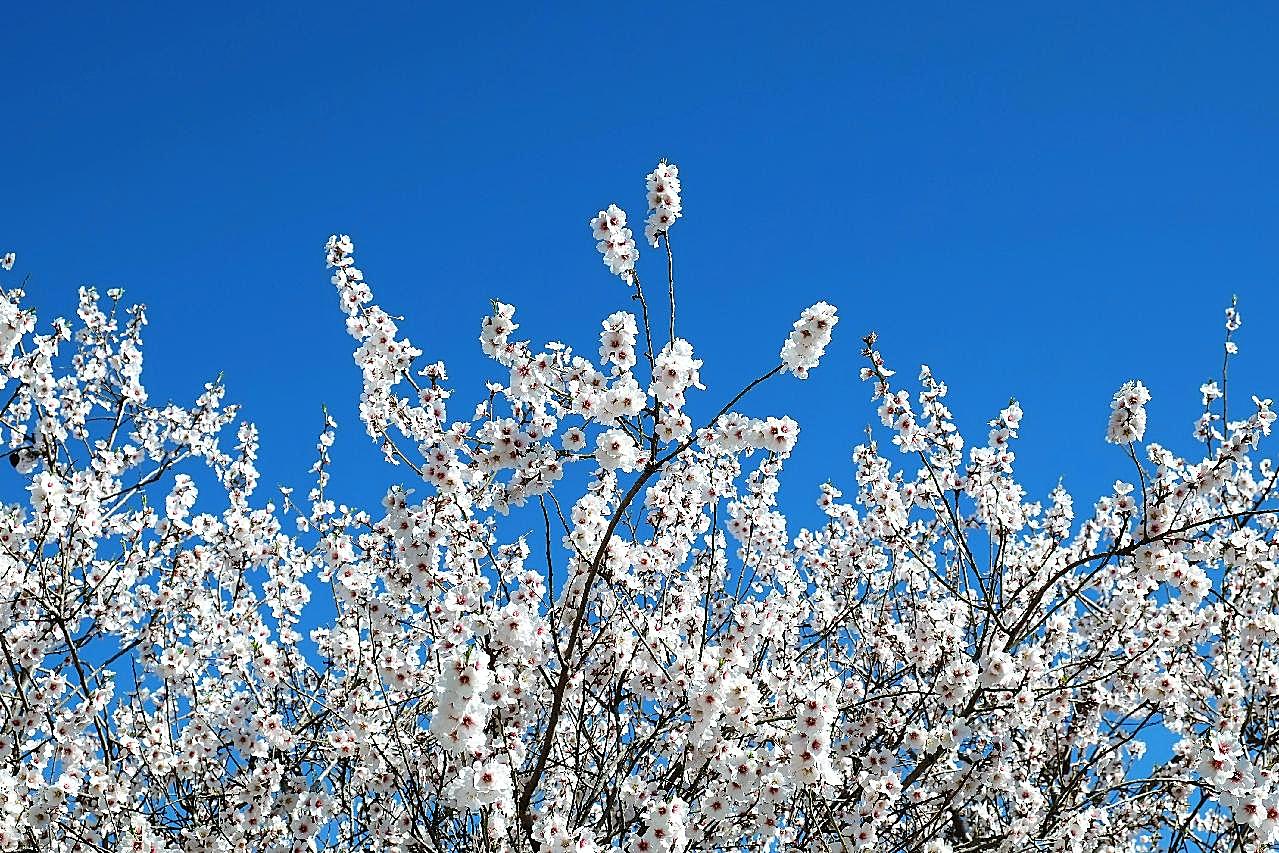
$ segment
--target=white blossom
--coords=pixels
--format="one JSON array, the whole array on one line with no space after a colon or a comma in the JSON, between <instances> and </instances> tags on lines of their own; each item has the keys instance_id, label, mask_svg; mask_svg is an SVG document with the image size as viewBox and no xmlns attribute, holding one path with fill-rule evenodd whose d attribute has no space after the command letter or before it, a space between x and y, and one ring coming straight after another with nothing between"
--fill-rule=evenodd
<instances>
[{"instance_id":1,"label":"white blossom","mask_svg":"<svg viewBox=\"0 0 1279 853\"><path fill-rule=\"evenodd\" d=\"M869 334L859 376L872 382L869 407L840 399L825 415L863 438L808 497L786 474L801 427L744 392L784 371L803 377L823 358L837 312L824 302L803 312L780 356L740 393L704 400L702 359L637 297L581 333L586 348L516 339L515 306L494 299L479 332L489 372L459 403L443 362L426 361L405 335L415 322L380 306L346 236L332 236L324 252L352 348L359 421L389 467L359 470L381 498L357 507L330 474L341 445L336 418L319 408L308 488L259 489L259 437L216 382L194 385L185 404L153 400L143 372L144 309L84 287L72 319L39 320L17 287L0 297L0 370L13 493L0 510L0 722L9 749L0 765L0 850L265 851L539 851L856 850L872 853L1038 850L1143 853L1183 840L1180 850L1270 849L1279 841L1279 741L1272 732L1279 681L1276 465L1259 450L1276 419L1271 399L1227 391L1227 376L1203 384L1193 453L1144 442L1149 391L1134 380L1115 394L1107 440L1127 445L1136 468L1087 501L1058 484L1042 497L1018 479L1016 451L1035 414L1011 399L973 435L961 436L945 384L925 365L912 385L899 382ZM681 212L677 171L667 164L650 175L648 238L655 242ZM613 206L592 223L610 267L637 285L624 215ZM1232 303L1226 342L1241 328Z\"/></svg>"},{"instance_id":2,"label":"white blossom","mask_svg":"<svg viewBox=\"0 0 1279 853\"><path fill-rule=\"evenodd\" d=\"M820 302L803 311L800 318L793 325L793 329L781 349L781 358L786 370L801 379L806 379L809 371L817 366L831 340L833 327L839 322L835 307L825 302Z\"/></svg>"},{"instance_id":3,"label":"white blossom","mask_svg":"<svg viewBox=\"0 0 1279 853\"><path fill-rule=\"evenodd\" d=\"M645 236L651 246L657 248L659 236L667 234L674 221L682 216L681 186L677 165L662 161L646 178L649 214L645 226Z\"/></svg>"}]
</instances>

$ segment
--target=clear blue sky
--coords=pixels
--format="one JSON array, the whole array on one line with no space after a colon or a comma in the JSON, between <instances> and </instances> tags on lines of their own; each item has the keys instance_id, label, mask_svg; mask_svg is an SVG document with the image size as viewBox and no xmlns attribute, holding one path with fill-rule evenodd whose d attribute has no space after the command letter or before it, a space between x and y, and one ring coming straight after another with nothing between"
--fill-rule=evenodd
<instances>
[{"instance_id":1,"label":"clear blue sky","mask_svg":"<svg viewBox=\"0 0 1279 853\"><path fill-rule=\"evenodd\" d=\"M321 252L329 232L348 231L384 307L408 315L407 333L458 379L460 415L491 371L475 340L490 296L518 304L521 335L594 349L598 320L627 301L596 255L585 221L610 200L641 214L644 175L661 155L680 164L687 214L675 230L684 330L707 363L703 376L717 400L772 363L791 322L802 307L825 298L843 309L831 356L809 382L780 382L743 408L756 415L792 412L804 429L784 495L807 521L818 481L852 481L847 454L873 413L855 376L860 334L877 328L887 360L906 378L924 361L951 385L953 406L974 437L1013 394L1027 410L1018 456L1029 487L1043 495L1062 473L1084 508L1116 476L1132 476L1119 451L1102 443L1109 397L1123 380L1139 376L1154 390L1149 436L1187 450L1201 382L1220 369L1222 307L1237 292L1244 319L1235 391L1279 397L1279 296L1279 13L1272 4L1060 4L1048 11L1019 4L921 5L909 12L842 4L607 4L538 12L535 4L419 4L364 10L357 4L310 3L264 11L238 5L12 4L3 17L0 249L14 249L44 318L72 311L76 285L122 286L151 309L147 370L154 396L188 399L219 370L262 433L264 482L303 486L324 401L340 420L337 493L367 503L399 474L360 466L373 457L354 414L359 382Z\"/></svg>"}]
</instances>

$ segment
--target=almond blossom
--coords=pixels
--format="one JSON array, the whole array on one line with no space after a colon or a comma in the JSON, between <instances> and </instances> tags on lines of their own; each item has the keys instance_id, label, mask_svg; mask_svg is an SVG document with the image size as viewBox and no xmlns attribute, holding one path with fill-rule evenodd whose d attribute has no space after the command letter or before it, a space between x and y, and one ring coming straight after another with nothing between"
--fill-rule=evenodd
<instances>
[{"instance_id":1,"label":"almond blossom","mask_svg":"<svg viewBox=\"0 0 1279 853\"><path fill-rule=\"evenodd\" d=\"M142 384L144 308L84 287L73 320L39 321L19 288L0 290L0 430L18 487L0 511L0 851L442 851L538 851L851 850L885 852L1263 850L1279 842L1279 557L1273 460L1257 455L1276 418L1269 398L1227 409L1227 372L1203 385L1193 454L1146 441L1148 390L1135 380L1120 388L1097 444L1114 443L1115 485L1090 502L1059 487L1036 498L1015 477L1025 412L1013 399L976 435L962 436L948 404L949 387L924 366L913 384L896 379L873 332L863 338L866 436L813 492L819 522L797 526L778 494L802 426L784 413L760 411L750 391L818 369L839 317L832 304L812 305L787 332L778 357L736 394L711 400L692 341L674 334L674 262L665 264L670 309L647 304L625 215L614 205L591 221L606 263L633 288L598 326L537 346L509 303L495 300L478 333L492 379L468 398L406 335L414 323L379 305L347 235L333 235L324 250L340 314L353 341L360 424L386 461L381 501L361 509L337 494L329 473L340 427L321 410L309 488L262 491L258 436L217 381L195 386L186 402L158 403ZM682 212L675 167L649 175L651 242ZM1225 324L1228 366L1242 325L1233 303Z\"/></svg>"}]
</instances>

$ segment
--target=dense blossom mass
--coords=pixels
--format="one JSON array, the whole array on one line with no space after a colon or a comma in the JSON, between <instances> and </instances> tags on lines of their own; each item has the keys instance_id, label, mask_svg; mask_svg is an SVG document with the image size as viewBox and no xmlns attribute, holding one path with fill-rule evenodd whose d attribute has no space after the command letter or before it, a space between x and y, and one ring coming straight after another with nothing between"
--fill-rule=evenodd
<instances>
[{"instance_id":1,"label":"dense blossom mass","mask_svg":"<svg viewBox=\"0 0 1279 853\"><path fill-rule=\"evenodd\" d=\"M518 338L515 307L495 300L478 336L495 378L474 400L455 401L444 363L426 361L374 296L346 235L330 238L325 253L360 373L359 418L391 467L381 505L357 509L332 492L330 469L337 424L323 414L309 492L260 493L257 434L212 382L188 405L152 401L142 383L143 307L125 307L120 291L81 290L77 318L40 325L15 286L0 297L0 431L24 498L0 508L0 851L296 852L316 850L580 853L801 850L930 853L1262 850L1279 840L1279 544L1275 537L1275 464L1254 454L1276 420L1269 400L1228 397L1226 370L1204 385L1192 456L1145 441L1148 389L1134 380L1117 391L1105 433L1126 476L1088 507L1057 486L1043 501L1030 499L1013 474L1023 410L1012 400L977 441L963 439L947 404L948 387L925 366L912 389L894 377L870 333L861 352L877 424L816 493L822 524L794 530L778 502L779 479L801 431L783 412L751 413L750 390L817 370L840 317L827 302L803 310L770 366L733 398L707 402L693 343L675 335L670 225L682 212L676 166L663 163L647 178L650 244L665 236L669 319L648 305L624 212L611 205L590 223L601 254L635 297L584 337L585 349ZM1227 312L1225 366L1237 352L1238 311Z\"/></svg>"}]
</instances>

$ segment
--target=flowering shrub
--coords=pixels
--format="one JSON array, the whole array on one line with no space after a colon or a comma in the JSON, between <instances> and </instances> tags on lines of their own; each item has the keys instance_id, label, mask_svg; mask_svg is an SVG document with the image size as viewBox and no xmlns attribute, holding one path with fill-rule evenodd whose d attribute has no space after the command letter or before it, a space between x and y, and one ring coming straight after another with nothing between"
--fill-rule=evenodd
<instances>
[{"instance_id":1,"label":"flowering shrub","mask_svg":"<svg viewBox=\"0 0 1279 853\"><path fill-rule=\"evenodd\" d=\"M504 373L471 408L455 404L443 363L427 363L373 296L346 236L331 237L325 251L363 381L359 419L403 480L373 509L337 504L327 481L336 424L325 416L307 498L258 495L257 436L213 382L188 406L152 403L141 382L144 309L82 289L76 325L58 318L42 334L17 288L0 298L0 432L30 498L0 510L0 850L9 851L684 851L702 850L1093 851L1261 849L1279 839L1279 570L1272 495L1279 469L1253 455L1276 418L1267 399L1236 419L1227 410L1226 377L1203 386L1202 453L1189 460L1145 439L1147 388L1131 381L1117 392L1105 437L1128 452L1134 475L1083 512L1060 486L1043 502L1028 501L1012 466L1023 411L1014 401L996 416L984 441L965 443L946 405L947 386L924 367L914 393L899 384L868 334L863 369L883 431L856 448L845 488L820 487L821 528L792 530L777 503L779 476L801 430L788 416L748 417L736 409L753 387L816 370L840 318L826 302L802 312L771 367L705 421L692 419L685 398L703 390L692 343L676 336L674 263L668 231L683 212L676 167L661 163L648 178L648 244L665 248L669 308L650 308L625 213L613 204L589 223L607 265L631 287L640 310L603 319L597 355L516 339L515 308L497 301L481 325L480 346ZM1171 756L1144 757L1148 737L1164 729L1175 743ZM1233 305L1227 315L1227 363L1239 321Z\"/></svg>"}]
</instances>

